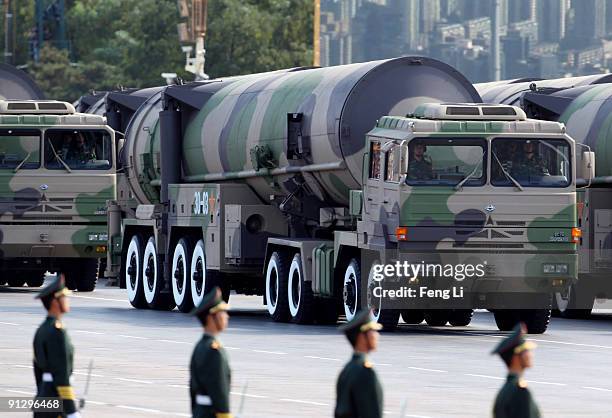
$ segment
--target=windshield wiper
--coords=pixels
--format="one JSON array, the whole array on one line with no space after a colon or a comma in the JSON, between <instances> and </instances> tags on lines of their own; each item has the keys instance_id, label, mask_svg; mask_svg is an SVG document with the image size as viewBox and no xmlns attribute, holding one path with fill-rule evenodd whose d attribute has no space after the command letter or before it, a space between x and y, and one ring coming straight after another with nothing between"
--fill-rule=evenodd
<instances>
[{"instance_id":1,"label":"windshield wiper","mask_svg":"<svg viewBox=\"0 0 612 418\"><path fill-rule=\"evenodd\" d=\"M31 154L31 152L29 152L23 160L15 167L14 172L15 173L17 173L28 160L30 158Z\"/></svg>"},{"instance_id":2,"label":"windshield wiper","mask_svg":"<svg viewBox=\"0 0 612 418\"><path fill-rule=\"evenodd\" d=\"M49 138L47 138L48 142L55 157L63 166L67 171L67 172L72 173L72 171L70 168L63 159L59 156L54 147L52 143Z\"/></svg>"},{"instance_id":3,"label":"windshield wiper","mask_svg":"<svg viewBox=\"0 0 612 418\"><path fill-rule=\"evenodd\" d=\"M511 181L520 191L524 191L524 189L517 180L512 177L505 169L494 151L492 154L497 162L502 171L507 179Z\"/></svg>"},{"instance_id":4,"label":"windshield wiper","mask_svg":"<svg viewBox=\"0 0 612 418\"><path fill-rule=\"evenodd\" d=\"M454 188L454 190L458 191L462 189L465 183L471 179L480 167L482 163L482 161L480 161L473 170L458 183Z\"/></svg>"}]
</instances>

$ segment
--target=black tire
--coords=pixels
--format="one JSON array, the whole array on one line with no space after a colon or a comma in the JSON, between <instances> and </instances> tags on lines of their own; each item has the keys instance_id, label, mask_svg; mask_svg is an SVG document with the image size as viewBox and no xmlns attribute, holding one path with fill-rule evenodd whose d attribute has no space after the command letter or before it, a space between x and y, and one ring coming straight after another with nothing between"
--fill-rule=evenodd
<instances>
[{"instance_id":1,"label":"black tire","mask_svg":"<svg viewBox=\"0 0 612 418\"><path fill-rule=\"evenodd\" d=\"M495 321L497 326L500 331L508 331L512 330L521 319L518 311L508 310L495 310L494 315Z\"/></svg>"},{"instance_id":2,"label":"black tire","mask_svg":"<svg viewBox=\"0 0 612 418\"><path fill-rule=\"evenodd\" d=\"M190 312L194 306L191 293L190 274L191 259L193 251L193 244L189 238L181 238L176 245L173 254L173 259L170 273L172 282L173 295L175 303L179 311L186 313Z\"/></svg>"},{"instance_id":3,"label":"black tire","mask_svg":"<svg viewBox=\"0 0 612 418\"><path fill-rule=\"evenodd\" d=\"M290 318L288 299L288 266L287 257L285 253L281 251L274 251L267 263L265 286L267 308L270 315L275 322L288 322Z\"/></svg>"},{"instance_id":4,"label":"black tire","mask_svg":"<svg viewBox=\"0 0 612 418\"><path fill-rule=\"evenodd\" d=\"M143 254L142 275L142 280L145 299L149 308L156 310L172 310L175 306L172 293L168 292L164 292L165 282L163 275L162 261L160 256L158 255L155 242L155 238L152 235L148 240Z\"/></svg>"},{"instance_id":5,"label":"black tire","mask_svg":"<svg viewBox=\"0 0 612 418\"><path fill-rule=\"evenodd\" d=\"M297 252L293 257L289 268L287 288L288 305L292 322L300 324L309 324L313 323L315 315L315 301L312 290L312 283L304 280L301 255Z\"/></svg>"},{"instance_id":6,"label":"black tire","mask_svg":"<svg viewBox=\"0 0 612 418\"><path fill-rule=\"evenodd\" d=\"M425 312L421 309L409 309L401 311L401 316L406 324L418 324L422 323L425 318Z\"/></svg>"},{"instance_id":7,"label":"black tire","mask_svg":"<svg viewBox=\"0 0 612 418\"><path fill-rule=\"evenodd\" d=\"M26 284L30 287L34 288L35 287L40 287L43 285L45 278L44 274L46 273L43 271L33 271L28 273L26 277Z\"/></svg>"},{"instance_id":8,"label":"black tire","mask_svg":"<svg viewBox=\"0 0 612 418\"><path fill-rule=\"evenodd\" d=\"M455 326L468 326L471 322L474 312L472 309L455 309L450 312L449 321L450 325Z\"/></svg>"},{"instance_id":9,"label":"black tire","mask_svg":"<svg viewBox=\"0 0 612 418\"><path fill-rule=\"evenodd\" d=\"M424 311L424 316L425 320L428 325L437 327L441 326L445 326L449 320L450 311L445 309L429 309Z\"/></svg>"},{"instance_id":10,"label":"black tire","mask_svg":"<svg viewBox=\"0 0 612 418\"><path fill-rule=\"evenodd\" d=\"M71 270L70 274L71 274L75 277L76 287L78 291L85 292L93 292L97 283L98 271L98 259L87 259L85 260L80 260L76 265L79 270Z\"/></svg>"},{"instance_id":11,"label":"black tire","mask_svg":"<svg viewBox=\"0 0 612 418\"><path fill-rule=\"evenodd\" d=\"M551 314L551 309L534 309L532 310L525 310L520 312L520 318L525 324L527 328L527 332L530 334L541 334L545 333L550 322Z\"/></svg>"},{"instance_id":12,"label":"black tire","mask_svg":"<svg viewBox=\"0 0 612 418\"><path fill-rule=\"evenodd\" d=\"M377 322L383 326L381 332L394 332L397 328L400 315L400 310L394 309L382 309L378 317Z\"/></svg>"},{"instance_id":13,"label":"black tire","mask_svg":"<svg viewBox=\"0 0 612 418\"><path fill-rule=\"evenodd\" d=\"M22 287L26 284L26 280L27 279L19 277L21 278L13 278L7 279L8 286L11 287Z\"/></svg>"},{"instance_id":14,"label":"black tire","mask_svg":"<svg viewBox=\"0 0 612 418\"><path fill-rule=\"evenodd\" d=\"M554 314L563 318L576 319L586 319L591 316L593 305L595 301L595 297L591 291L584 286L582 288L573 283L568 290L566 295L558 292L553 295Z\"/></svg>"},{"instance_id":15,"label":"black tire","mask_svg":"<svg viewBox=\"0 0 612 418\"><path fill-rule=\"evenodd\" d=\"M347 321L352 320L357 312L361 309L362 304L360 291L361 287L361 266L360 262L357 258L353 258L348 263L343 276L342 288L343 290L343 303L344 313Z\"/></svg>"},{"instance_id":16,"label":"black tire","mask_svg":"<svg viewBox=\"0 0 612 418\"><path fill-rule=\"evenodd\" d=\"M143 309L148 307L144 295L141 273L143 257L143 241L141 236L136 233L131 239L128 247L122 257L123 260L121 270L121 275L126 287L129 301L132 306L138 309Z\"/></svg>"}]
</instances>

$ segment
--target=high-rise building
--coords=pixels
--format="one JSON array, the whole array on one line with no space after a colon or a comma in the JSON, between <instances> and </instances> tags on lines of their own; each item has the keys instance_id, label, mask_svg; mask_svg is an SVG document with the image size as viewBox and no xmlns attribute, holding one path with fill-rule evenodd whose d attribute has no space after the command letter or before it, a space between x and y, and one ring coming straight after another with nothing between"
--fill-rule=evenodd
<instances>
[{"instance_id":1,"label":"high-rise building","mask_svg":"<svg viewBox=\"0 0 612 418\"><path fill-rule=\"evenodd\" d=\"M536 0L509 0L508 3L508 20L510 23L528 20L535 20L536 16Z\"/></svg>"},{"instance_id":2,"label":"high-rise building","mask_svg":"<svg viewBox=\"0 0 612 418\"><path fill-rule=\"evenodd\" d=\"M420 7L420 0L389 0L388 5L394 14L395 12L400 18L400 42L403 43L408 51L414 51L418 49L420 36L419 24L420 22L420 15L419 11ZM406 51L398 51L398 53L404 52Z\"/></svg>"},{"instance_id":3,"label":"high-rise building","mask_svg":"<svg viewBox=\"0 0 612 418\"><path fill-rule=\"evenodd\" d=\"M441 4L440 0L421 0L420 9L420 31L425 34L429 34L433 32L436 24L440 21L441 15Z\"/></svg>"},{"instance_id":4,"label":"high-rise building","mask_svg":"<svg viewBox=\"0 0 612 418\"><path fill-rule=\"evenodd\" d=\"M539 0L537 3L537 18L540 42L558 42L566 36L566 18L569 7L569 0Z\"/></svg>"},{"instance_id":5,"label":"high-rise building","mask_svg":"<svg viewBox=\"0 0 612 418\"><path fill-rule=\"evenodd\" d=\"M585 0L575 1L572 2L572 7L574 10L574 24L572 30L573 37L577 43L576 47L586 46L603 37L606 35L606 0Z\"/></svg>"}]
</instances>

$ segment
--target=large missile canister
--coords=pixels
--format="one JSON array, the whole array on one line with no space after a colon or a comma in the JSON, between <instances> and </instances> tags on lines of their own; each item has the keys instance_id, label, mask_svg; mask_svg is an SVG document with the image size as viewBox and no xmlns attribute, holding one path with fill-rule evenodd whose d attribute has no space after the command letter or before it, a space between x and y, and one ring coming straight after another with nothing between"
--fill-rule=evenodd
<instances>
[{"instance_id":1,"label":"large missile canister","mask_svg":"<svg viewBox=\"0 0 612 418\"><path fill-rule=\"evenodd\" d=\"M193 110L183 117L181 145L182 153L182 182L246 181L264 201L275 195L287 195L301 182L314 195L327 203L348 204L348 190L361 187L365 137L382 115L407 115L420 104L430 102L480 102L480 96L466 78L451 67L433 59L421 57L403 57L395 59L322 68L302 68L214 80L183 86L169 86L163 94L183 100ZM150 97L136 112L127 131L123 157L133 191L140 203L158 202L158 188L160 172L159 113L161 109L161 95L157 94Z\"/></svg>"},{"instance_id":2,"label":"large missile canister","mask_svg":"<svg viewBox=\"0 0 612 418\"><path fill-rule=\"evenodd\" d=\"M523 93L531 91L530 87L534 84L536 88L550 88L561 89L612 82L612 74L598 74L594 75L543 80L511 80L496 82L475 84L474 86L481 96L484 103L493 103L520 106L520 99Z\"/></svg>"},{"instance_id":3,"label":"large missile canister","mask_svg":"<svg viewBox=\"0 0 612 418\"><path fill-rule=\"evenodd\" d=\"M612 84L597 84L561 90L548 94L526 93L524 97L525 109L530 117L559 121L566 125L567 133L579 143L587 144L596 154L596 177L612 176Z\"/></svg>"},{"instance_id":4,"label":"large missile canister","mask_svg":"<svg viewBox=\"0 0 612 418\"><path fill-rule=\"evenodd\" d=\"M44 99L44 94L28 74L10 65L0 63L0 99L31 100Z\"/></svg>"}]
</instances>

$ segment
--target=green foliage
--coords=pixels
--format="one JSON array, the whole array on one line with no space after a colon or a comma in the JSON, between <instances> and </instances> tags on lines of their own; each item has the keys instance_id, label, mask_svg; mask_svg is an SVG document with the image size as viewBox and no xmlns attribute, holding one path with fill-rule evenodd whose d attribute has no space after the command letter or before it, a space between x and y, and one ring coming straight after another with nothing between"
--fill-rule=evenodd
<instances>
[{"instance_id":1,"label":"green foliage","mask_svg":"<svg viewBox=\"0 0 612 418\"><path fill-rule=\"evenodd\" d=\"M66 16L71 52L57 50L47 46L43 49L39 63L28 62L29 70L49 98L73 100L93 89L100 90L117 88L118 84L127 87L146 87L164 84L161 72L175 72L188 81L194 77L184 71L185 57L181 50L176 27L180 21L175 0L68 0ZM312 65L312 24L313 0L209 0L206 66L205 71L213 77L260 72L298 66ZM34 2L19 2L16 33L17 64L24 64L28 59L28 39L34 24Z\"/></svg>"}]
</instances>

